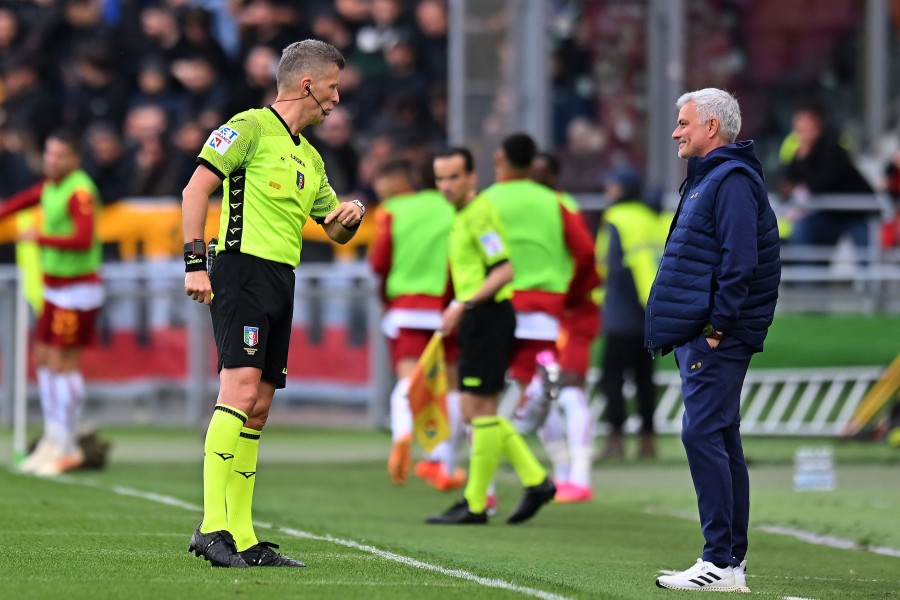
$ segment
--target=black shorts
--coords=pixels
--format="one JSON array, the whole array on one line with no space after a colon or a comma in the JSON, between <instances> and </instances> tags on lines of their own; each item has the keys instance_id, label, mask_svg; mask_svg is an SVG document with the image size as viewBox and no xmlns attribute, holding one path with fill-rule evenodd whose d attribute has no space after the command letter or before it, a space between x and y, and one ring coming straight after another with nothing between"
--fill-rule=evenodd
<instances>
[{"instance_id":1,"label":"black shorts","mask_svg":"<svg viewBox=\"0 0 900 600\"><path fill-rule=\"evenodd\" d=\"M514 309L508 300L498 303L484 303L464 312L458 331L459 359L458 363L460 390L480 395L489 395L501 392L505 384L505 376L512 354L516 321Z\"/></svg>"},{"instance_id":2,"label":"black shorts","mask_svg":"<svg viewBox=\"0 0 900 600\"><path fill-rule=\"evenodd\" d=\"M259 258L248 254L223 252L215 258L210 274L213 296L211 307L212 322L218 354L218 368L253 367L262 369L262 378L280 389L286 387L287 361L292 324L295 277L293 269L288 265Z\"/></svg>"}]
</instances>

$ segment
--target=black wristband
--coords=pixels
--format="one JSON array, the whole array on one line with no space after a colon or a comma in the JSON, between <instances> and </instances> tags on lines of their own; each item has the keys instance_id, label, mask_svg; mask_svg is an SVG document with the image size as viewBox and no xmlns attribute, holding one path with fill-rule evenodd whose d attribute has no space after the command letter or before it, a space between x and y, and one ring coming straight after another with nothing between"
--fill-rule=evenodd
<instances>
[{"instance_id":1,"label":"black wristband","mask_svg":"<svg viewBox=\"0 0 900 600\"><path fill-rule=\"evenodd\" d=\"M194 254L184 253L185 269L185 273L196 271L206 270L206 258L205 254Z\"/></svg>"}]
</instances>

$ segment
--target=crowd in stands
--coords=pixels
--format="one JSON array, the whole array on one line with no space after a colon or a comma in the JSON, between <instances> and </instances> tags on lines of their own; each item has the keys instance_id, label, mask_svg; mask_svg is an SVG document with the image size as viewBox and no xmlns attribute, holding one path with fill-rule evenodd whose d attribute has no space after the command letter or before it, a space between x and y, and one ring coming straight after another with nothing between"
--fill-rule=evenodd
<instances>
[{"instance_id":1,"label":"crowd in stands","mask_svg":"<svg viewBox=\"0 0 900 600\"><path fill-rule=\"evenodd\" d=\"M384 156L445 142L447 51L447 6L443 0L239 0L231 2L168 0L46 0L0 4L0 175L3 196L37 179L41 144L50 132L62 126L76 131L85 140L85 168L97 182L106 204L125 197L178 196L194 168L194 160L207 135L235 112L269 103L275 96L275 68L283 47L296 40L315 37L334 43L349 59L340 87L341 105L311 139L324 155L333 186L339 194L366 193L373 166Z\"/></svg>"},{"instance_id":2,"label":"crowd in stands","mask_svg":"<svg viewBox=\"0 0 900 600\"><path fill-rule=\"evenodd\" d=\"M0 0L0 199L38 180L42 140L59 126L74 129L84 140L84 167L95 180L105 204L132 197L178 197L195 166L195 157L209 133L238 111L267 104L275 98L275 67L285 44L309 37L324 39L340 49L349 61L340 83L341 102L322 125L303 132L323 155L331 184L340 196L358 197L371 204L378 201L370 186L376 171L389 158L403 157L419 161L427 149L443 146L447 142L448 0ZM623 166L639 167L646 160L647 32L648 5L641 1L561 0L549 3L553 18L548 21L551 49L552 148L561 160L560 187L574 194L602 192L603 175ZM776 0L766 0L746 6L715 0L700 0L689 7L687 87L714 85L735 91L745 107L743 137L755 138L768 172L778 169L778 146L790 127L790 105L823 71L850 78L833 58L862 16L851 0L837 0L808 21L794 9L779 16L779 27L763 39L755 34L783 6ZM791 53L780 41L802 41ZM849 90L856 84L848 78L841 87ZM828 97L830 106L840 108L839 99Z\"/></svg>"}]
</instances>

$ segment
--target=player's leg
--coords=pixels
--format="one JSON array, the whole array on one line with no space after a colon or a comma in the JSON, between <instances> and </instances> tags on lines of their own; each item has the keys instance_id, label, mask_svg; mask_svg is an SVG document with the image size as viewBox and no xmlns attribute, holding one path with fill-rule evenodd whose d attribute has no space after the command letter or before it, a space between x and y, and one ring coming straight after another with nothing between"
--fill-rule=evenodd
<instances>
[{"instance_id":1,"label":"player's leg","mask_svg":"<svg viewBox=\"0 0 900 600\"><path fill-rule=\"evenodd\" d=\"M577 310L568 311L566 319L565 335L560 336L559 358L562 375L558 402L565 418L568 456L571 463L570 474L565 486L558 490L556 500L563 502L579 502L588 501L592 498L591 477L595 437L594 418L589 408L587 395L585 391L585 380L590 357L590 349L599 326L599 314L596 304L587 301Z\"/></svg>"},{"instance_id":2,"label":"player's leg","mask_svg":"<svg viewBox=\"0 0 900 600\"><path fill-rule=\"evenodd\" d=\"M503 452L503 437L501 425L505 420L497 416L499 394L504 386L504 379L512 346L515 315L509 301L497 304L483 304L465 312L458 331L460 355L458 365L463 419L471 423L472 442L469 474L463 500L455 504L443 514L427 519L427 523L446 524L487 523L487 491L496 471Z\"/></svg>"},{"instance_id":3,"label":"player's leg","mask_svg":"<svg viewBox=\"0 0 900 600\"><path fill-rule=\"evenodd\" d=\"M606 400L605 417L608 428L603 448L601 452L601 458L605 460L616 460L624 457L623 430L625 419L624 374L628 366L629 357L626 352L627 348L626 336L606 334L601 364L602 376L600 383L600 388Z\"/></svg>"},{"instance_id":4,"label":"player's leg","mask_svg":"<svg viewBox=\"0 0 900 600\"><path fill-rule=\"evenodd\" d=\"M48 343L40 341L41 329L39 320L38 327L38 340L35 345L34 356L40 403L42 409L43 427L41 436L35 448L28 456L22 464L22 470L32 474L38 466L49 459L51 455L59 454L57 448L62 438L62 426L57 424L57 418L53 379L53 373L50 368L48 352L49 348Z\"/></svg>"},{"instance_id":5,"label":"player's leg","mask_svg":"<svg viewBox=\"0 0 900 600\"><path fill-rule=\"evenodd\" d=\"M417 357L410 355L403 357L398 357L395 363L395 372L397 381L390 395L390 420L392 443L387 469L391 481L397 485L401 485L406 482L411 468L411 454L413 423L413 418L408 397L410 378L416 366ZM392 347L397 353L412 340L402 341L410 335L411 330L401 330L400 337Z\"/></svg>"},{"instance_id":6,"label":"player's leg","mask_svg":"<svg viewBox=\"0 0 900 600\"><path fill-rule=\"evenodd\" d=\"M41 361L47 370L40 373L42 394L49 397L47 422L52 451L43 455L38 464L27 465L32 473L43 475L55 475L81 466L84 462L84 456L77 442L78 429L85 392L83 376L80 367L80 359L83 349L93 341L97 309L79 310L60 307L47 301L38 328ZM75 299L81 297L76 293L67 292L63 299Z\"/></svg>"},{"instance_id":7,"label":"player's leg","mask_svg":"<svg viewBox=\"0 0 900 600\"><path fill-rule=\"evenodd\" d=\"M571 467L568 444L566 437L566 426L565 417L559 404L551 406L544 423L538 431L538 435L543 447L553 466L553 476L554 482L559 489L569 481Z\"/></svg>"},{"instance_id":8,"label":"player's leg","mask_svg":"<svg viewBox=\"0 0 900 600\"><path fill-rule=\"evenodd\" d=\"M654 458L656 454L654 417L656 405L656 386L653 378L654 364L653 358L646 350L643 345L642 336L633 339L634 367L638 410L641 420L641 425L638 458Z\"/></svg>"}]
</instances>

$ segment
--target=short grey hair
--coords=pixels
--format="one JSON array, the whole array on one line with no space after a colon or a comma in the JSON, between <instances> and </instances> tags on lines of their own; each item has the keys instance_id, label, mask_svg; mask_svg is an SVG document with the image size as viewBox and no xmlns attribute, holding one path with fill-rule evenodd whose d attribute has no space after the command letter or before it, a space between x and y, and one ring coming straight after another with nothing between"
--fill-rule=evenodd
<instances>
[{"instance_id":1,"label":"short grey hair","mask_svg":"<svg viewBox=\"0 0 900 600\"><path fill-rule=\"evenodd\" d=\"M716 118L719 122L719 135L729 143L733 143L740 131L742 123L740 109L737 99L727 91L715 88L706 88L682 94L676 102L676 107L680 110L687 102L695 101L699 122L706 123L711 118Z\"/></svg>"},{"instance_id":2,"label":"short grey hair","mask_svg":"<svg viewBox=\"0 0 900 600\"><path fill-rule=\"evenodd\" d=\"M320 75L323 70L331 65L336 65L342 71L345 66L345 61L341 52L331 44L320 40L309 39L293 43L284 48L277 68L276 79L278 91L292 89L302 77L309 75Z\"/></svg>"}]
</instances>

